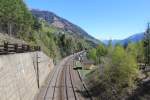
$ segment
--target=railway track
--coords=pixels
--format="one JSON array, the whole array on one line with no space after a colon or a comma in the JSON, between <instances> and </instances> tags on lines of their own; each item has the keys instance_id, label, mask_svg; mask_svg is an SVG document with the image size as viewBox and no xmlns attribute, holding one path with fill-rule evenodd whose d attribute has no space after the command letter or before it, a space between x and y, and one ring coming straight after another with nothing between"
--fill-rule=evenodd
<instances>
[{"instance_id":1,"label":"railway track","mask_svg":"<svg viewBox=\"0 0 150 100\"><path fill-rule=\"evenodd\" d=\"M65 82L65 87L66 99L69 100L67 86L68 88L67 81L67 64L64 69L65 69L64 73L65 71L65 78L64 76Z\"/></svg>"},{"instance_id":2,"label":"railway track","mask_svg":"<svg viewBox=\"0 0 150 100\"><path fill-rule=\"evenodd\" d=\"M78 71L73 70L71 61L69 59L68 63L65 64L61 75L63 75L60 83L62 87L63 86L65 87L60 88L61 94L60 96L62 96L60 100L65 100L63 99L68 100L93 100L92 96L91 98L89 91L88 93L88 90L85 85L81 78L81 77ZM81 91L84 91L82 90L78 90L81 89L81 88L77 86L78 84L79 82L80 84L80 85L84 90L86 93L86 95L90 96L89 97L85 99L86 98L82 97L81 93L77 92L77 90ZM77 85L76 83L75 85L76 82L74 81L77 81L76 79L78 79L78 81ZM62 95L63 89L64 91L64 95ZM76 87L77 87L79 88L77 89ZM65 98L64 96L65 94Z\"/></svg>"},{"instance_id":3,"label":"railway track","mask_svg":"<svg viewBox=\"0 0 150 100\"><path fill-rule=\"evenodd\" d=\"M71 72L71 67L69 65L69 72L70 78L72 89L74 94L75 100L77 100L77 97L75 91L74 87L75 89L73 82Z\"/></svg>"},{"instance_id":4,"label":"railway track","mask_svg":"<svg viewBox=\"0 0 150 100\"><path fill-rule=\"evenodd\" d=\"M60 86L63 86L58 90L60 91L60 95L58 96L60 96L60 100L65 100L63 99L68 100L80 100L78 99L77 99L77 95L74 88L75 88L73 83L72 76L70 71L70 67L69 63L66 63L64 66L63 70L61 76L62 74L61 78L62 77L60 81Z\"/></svg>"},{"instance_id":5,"label":"railway track","mask_svg":"<svg viewBox=\"0 0 150 100\"><path fill-rule=\"evenodd\" d=\"M49 88L52 80L54 76L54 73L56 73L56 68L54 72L53 72L49 82L48 83L48 88L47 86L46 91L44 96L44 100L46 100L46 98L48 91Z\"/></svg>"},{"instance_id":6,"label":"railway track","mask_svg":"<svg viewBox=\"0 0 150 100\"><path fill-rule=\"evenodd\" d=\"M93 100L93 99L87 88L85 84L82 80L81 76L80 75L78 70L77 72L79 77L81 82L82 82L82 84L87 96L89 96L89 100Z\"/></svg>"},{"instance_id":7,"label":"railway track","mask_svg":"<svg viewBox=\"0 0 150 100\"><path fill-rule=\"evenodd\" d=\"M58 85L58 81L60 74L61 70L62 72L62 66L61 68L62 65L61 64L59 65L58 66L54 68L54 70L50 76L47 87L46 89L43 97L42 100L55 100L55 97L57 93L56 92L56 88L58 88L57 83ZM68 59L66 57L66 59L64 61Z\"/></svg>"},{"instance_id":8,"label":"railway track","mask_svg":"<svg viewBox=\"0 0 150 100\"><path fill-rule=\"evenodd\" d=\"M50 80L48 84L48 87L46 88L46 92L44 96L44 100L47 100L48 91L54 78L54 75L57 74L56 77L55 83L53 87L53 91L51 100L54 100L55 92L57 86L56 86L58 78L60 71L61 70L56 69L55 70L51 76ZM58 72L57 73L57 71L58 71Z\"/></svg>"},{"instance_id":9,"label":"railway track","mask_svg":"<svg viewBox=\"0 0 150 100\"><path fill-rule=\"evenodd\" d=\"M57 77L55 83L53 94L52 100L54 100L55 96L55 92L57 87L56 85L57 85L58 76L60 72L60 69L57 75Z\"/></svg>"},{"instance_id":10,"label":"railway track","mask_svg":"<svg viewBox=\"0 0 150 100\"><path fill-rule=\"evenodd\" d=\"M82 79L79 78L81 78L78 72L74 70L73 69L72 64L72 60L73 56L69 56L71 57L68 57L62 61L62 62L59 66L55 67L49 78L49 81L47 81L47 86L45 90L43 91L46 91L42 93L42 98L36 99L37 100L92 100L94 99L84 98L81 93L81 92L84 87L85 92L86 91L87 91L86 87L81 85L83 85Z\"/></svg>"}]
</instances>

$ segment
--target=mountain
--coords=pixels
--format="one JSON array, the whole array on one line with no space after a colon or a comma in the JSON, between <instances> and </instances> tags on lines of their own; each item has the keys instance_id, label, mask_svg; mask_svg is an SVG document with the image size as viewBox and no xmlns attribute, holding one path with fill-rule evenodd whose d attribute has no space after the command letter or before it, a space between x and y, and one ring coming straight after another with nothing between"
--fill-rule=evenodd
<instances>
[{"instance_id":1,"label":"mountain","mask_svg":"<svg viewBox=\"0 0 150 100\"><path fill-rule=\"evenodd\" d=\"M115 45L117 43L119 43L123 45L129 42L129 41L134 42L136 42L142 40L142 39L144 36L144 32L140 33L138 33L131 36L122 40L112 40L112 44ZM103 44L108 44L109 40L105 40L101 42L105 43Z\"/></svg>"},{"instance_id":2,"label":"mountain","mask_svg":"<svg viewBox=\"0 0 150 100\"><path fill-rule=\"evenodd\" d=\"M143 33L139 33L131 36L126 39L123 40L122 43L126 43L130 41L135 42L143 39L144 35L144 31Z\"/></svg>"},{"instance_id":3,"label":"mountain","mask_svg":"<svg viewBox=\"0 0 150 100\"><path fill-rule=\"evenodd\" d=\"M65 19L60 17L53 13L49 11L43 11L35 9L32 9L31 11L33 15L40 19L44 19L45 21L49 23L49 25L51 25L58 28L62 29L63 31L71 33L79 37L81 37L88 41L96 44L100 43L101 42L88 34L88 33L78 26L72 23Z\"/></svg>"}]
</instances>

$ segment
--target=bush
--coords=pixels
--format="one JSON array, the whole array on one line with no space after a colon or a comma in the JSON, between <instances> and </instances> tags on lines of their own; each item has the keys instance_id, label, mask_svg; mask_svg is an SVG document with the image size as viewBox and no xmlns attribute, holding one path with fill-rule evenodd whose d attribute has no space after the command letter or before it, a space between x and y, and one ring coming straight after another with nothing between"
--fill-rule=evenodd
<instances>
[{"instance_id":1,"label":"bush","mask_svg":"<svg viewBox=\"0 0 150 100\"><path fill-rule=\"evenodd\" d=\"M116 46L112 48L113 49L108 51L111 51L106 54L108 55L103 56L104 59L102 65L104 68L102 74L100 74L94 75L99 77L97 82L97 80L95 80L97 83L92 86L91 85L91 89L96 86L100 86L96 88L100 89L98 90L100 91L98 97L102 99L99 100L107 99L105 97L109 98L109 100L119 100L124 97L131 92L133 88L136 84L136 80L138 76L138 69L136 60L135 56L130 54L130 55L126 52L122 46L118 45L116 45ZM91 80L93 80L92 78Z\"/></svg>"}]
</instances>

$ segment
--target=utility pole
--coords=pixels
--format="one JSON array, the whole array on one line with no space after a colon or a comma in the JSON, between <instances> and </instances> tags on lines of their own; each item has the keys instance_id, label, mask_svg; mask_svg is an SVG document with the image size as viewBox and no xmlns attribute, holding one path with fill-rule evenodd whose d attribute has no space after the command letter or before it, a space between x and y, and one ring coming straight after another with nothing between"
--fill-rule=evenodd
<instances>
[{"instance_id":1,"label":"utility pole","mask_svg":"<svg viewBox=\"0 0 150 100\"><path fill-rule=\"evenodd\" d=\"M39 89L39 64L38 57L39 59L38 54L38 52L36 52L36 56L37 66L37 83Z\"/></svg>"}]
</instances>

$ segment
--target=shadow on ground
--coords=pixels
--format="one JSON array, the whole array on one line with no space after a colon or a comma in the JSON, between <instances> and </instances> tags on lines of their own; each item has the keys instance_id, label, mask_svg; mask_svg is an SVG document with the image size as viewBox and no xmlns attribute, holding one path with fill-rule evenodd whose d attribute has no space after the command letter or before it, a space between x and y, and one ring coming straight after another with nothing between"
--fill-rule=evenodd
<instances>
[{"instance_id":1,"label":"shadow on ground","mask_svg":"<svg viewBox=\"0 0 150 100\"><path fill-rule=\"evenodd\" d=\"M102 86L100 84L96 84L98 85L95 85L87 91L85 90L81 90L83 91L79 90L75 91L79 93L84 97L87 98L93 97L97 97L105 90L103 88L99 88Z\"/></svg>"},{"instance_id":2,"label":"shadow on ground","mask_svg":"<svg viewBox=\"0 0 150 100\"><path fill-rule=\"evenodd\" d=\"M144 83L139 85L139 87L135 90L134 90L135 92L131 95L125 96L125 98L123 99L115 99L118 100L150 100L150 80ZM108 95L106 98L105 89L101 87L104 87L100 85L102 84L96 84L98 85L93 85L93 87L88 90L90 94L90 95L86 92L88 91L81 91L77 90L76 92L80 93L83 97L88 98L92 97L91 96L95 98L102 98L97 100L109 100L114 98L110 98Z\"/></svg>"},{"instance_id":3,"label":"shadow on ground","mask_svg":"<svg viewBox=\"0 0 150 100\"><path fill-rule=\"evenodd\" d=\"M140 86L136 89L134 94L127 99L128 100L150 100L150 80L144 83L139 85Z\"/></svg>"}]
</instances>

